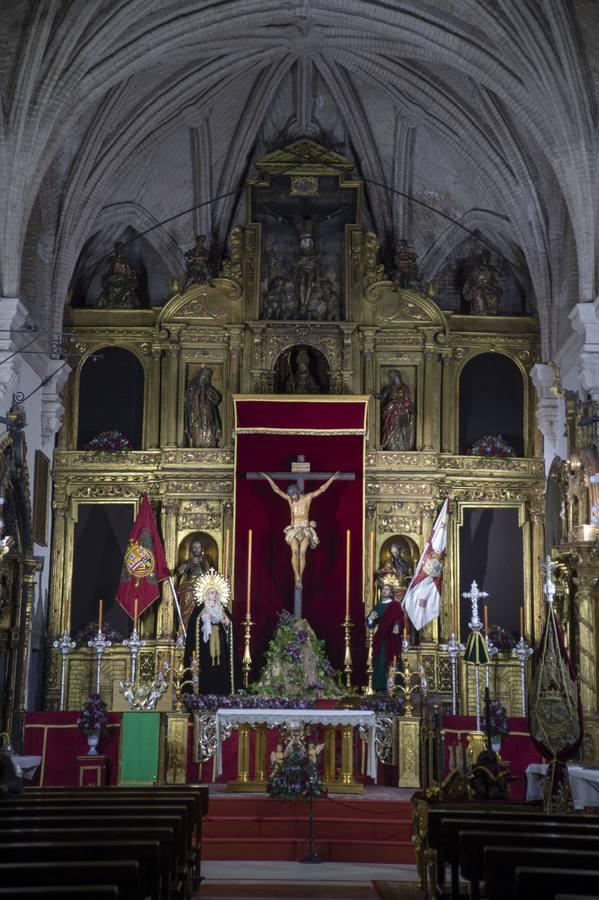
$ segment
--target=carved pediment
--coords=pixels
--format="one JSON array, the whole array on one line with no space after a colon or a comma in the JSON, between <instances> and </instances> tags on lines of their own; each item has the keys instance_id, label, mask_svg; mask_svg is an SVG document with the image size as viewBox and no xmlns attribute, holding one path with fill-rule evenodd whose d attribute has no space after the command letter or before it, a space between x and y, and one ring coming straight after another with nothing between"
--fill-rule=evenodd
<instances>
[{"instance_id":1,"label":"carved pediment","mask_svg":"<svg viewBox=\"0 0 599 900\"><path fill-rule=\"evenodd\" d=\"M423 295L412 289L398 289L389 281L382 281L374 284L366 290L366 299L376 307L375 316L377 324L390 326L404 322L414 322L446 328L446 321L442 312L435 303Z\"/></svg>"},{"instance_id":2,"label":"carved pediment","mask_svg":"<svg viewBox=\"0 0 599 900\"><path fill-rule=\"evenodd\" d=\"M227 278L213 278L211 284L193 284L184 292L176 291L164 307L159 318L160 323L179 321L223 322L227 319L231 304L240 299L241 293L240 286L237 282Z\"/></svg>"},{"instance_id":3,"label":"carved pediment","mask_svg":"<svg viewBox=\"0 0 599 900\"><path fill-rule=\"evenodd\" d=\"M304 138L296 141L283 148L271 152L256 162L257 170L271 175L280 173L291 174L298 172L305 174L323 174L327 173L348 174L355 168L354 163L341 155L309 139Z\"/></svg>"}]
</instances>

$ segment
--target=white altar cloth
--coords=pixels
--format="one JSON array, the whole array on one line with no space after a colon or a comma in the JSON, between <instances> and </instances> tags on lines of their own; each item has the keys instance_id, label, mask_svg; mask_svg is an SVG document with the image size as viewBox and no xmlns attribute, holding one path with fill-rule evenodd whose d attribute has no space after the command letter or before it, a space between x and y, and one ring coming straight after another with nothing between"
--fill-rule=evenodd
<instances>
[{"instance_id":1,"label":"white altar cloth","mask_svg":"<svg viewBox=\"0 0 599 900\"><path fill-rule=\"evenodd\" d=\"M579 765L571 764L568 768L572 798L575 809L581 810L589 806L599 806L599 768L589 769ZM547 764L536 763L528 766L526 770L527 785L526 800L542 800L543 796L539 782L539 778L545 775L548 768Z\"/></svg>"},{"instance_id":2,"label":"white altar cloth","mask_svg":"<svg viewBox=\"0 0 599 900\"><path fill-rule=\"evenodd\" d=\"M376 716L372 710L334 710L312 709L218 709L216 713L216 772L222 775L221 729L224 724L236 728L239 724L262 725L272 728L284 725L303 724L329 726L362 726L368 729L367 775L376 781L377 763L375 744Z\"/></svg>"}]
</instances>

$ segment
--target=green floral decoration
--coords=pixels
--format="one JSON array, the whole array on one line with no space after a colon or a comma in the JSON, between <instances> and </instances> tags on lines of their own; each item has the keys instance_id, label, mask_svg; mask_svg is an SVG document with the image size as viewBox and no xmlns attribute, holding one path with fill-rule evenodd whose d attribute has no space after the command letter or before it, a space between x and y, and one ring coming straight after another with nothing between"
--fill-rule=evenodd
<instances>
[{"instance_id":1,"label":"green floral decoration","mask_svg":"<svg viewBox=\"0 0 599 900\"><path fill-rule=\"evenodd\" d=\"M309 757L304 747L299 744L293 744L286 753L284 758L280 764L276 765L268 781L266 789L270 797L286 800L301 798L305 800L322 798L327 796L327 791L322 782L316 765Z\"/></svg>"}]
</instances>

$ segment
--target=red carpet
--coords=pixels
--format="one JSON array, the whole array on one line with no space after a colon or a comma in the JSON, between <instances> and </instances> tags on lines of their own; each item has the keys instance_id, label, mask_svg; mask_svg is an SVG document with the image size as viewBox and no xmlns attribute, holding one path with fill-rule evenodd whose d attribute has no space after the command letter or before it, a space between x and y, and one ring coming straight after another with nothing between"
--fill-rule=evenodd
<instances>
[{"instance_id":1,"label":"red carpet","mask_svg":"<svg viewBox=\"0 0 599 900\"><path fill-rule=\"evenodd\" d=\"M204 820L202 840L202 855L205 860L224 860L229 859L298 861L306 855L309 805L303 802L283 802L258 795L216 795L211 794L208 816ZM319 855L324 861L405 864L415 864L415 858L411 839L412 815L410 802L403 800L382 800L350 796L331 797L314 802L314 834Z\"/></svg>"}]
</instances>

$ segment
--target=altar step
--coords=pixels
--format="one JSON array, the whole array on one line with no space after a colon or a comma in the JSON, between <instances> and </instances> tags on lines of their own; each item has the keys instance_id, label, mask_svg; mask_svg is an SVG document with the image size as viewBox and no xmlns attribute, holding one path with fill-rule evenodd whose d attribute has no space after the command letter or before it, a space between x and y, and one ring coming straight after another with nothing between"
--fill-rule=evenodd
<instances>
[{"instance_id":1,"label":"altar step","mask_svg":"<svg viewBox=\"0 0 599 900\"><path fill-rule=\"evenodd\" d=\"M303 802L282 802L262 797L215 798L211 796L208 814L203 820L202 855L205 860L259 860L298 861L306 855L309 805ZM339 800L333 797L314 802L314 834L321 859L331 862L346 862L412 864L416 861L411 841L412 815L410 803L403 801L386 801L351 798Z\"/></svg>"}]
</instances>

